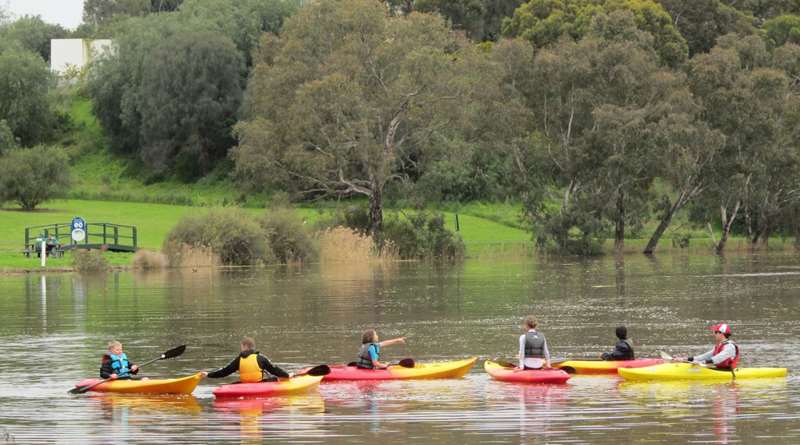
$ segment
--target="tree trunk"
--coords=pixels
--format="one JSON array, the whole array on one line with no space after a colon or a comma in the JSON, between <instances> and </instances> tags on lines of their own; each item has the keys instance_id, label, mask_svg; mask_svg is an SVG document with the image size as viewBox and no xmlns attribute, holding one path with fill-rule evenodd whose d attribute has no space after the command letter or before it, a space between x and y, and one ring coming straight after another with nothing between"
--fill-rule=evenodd
<instances>
[{"instance_id":1,"label":"tree trunk","mask_svg":"<svg viewBox=\"0 0 800 445\"><path fill-rule=\"evenodd\" d=\"M380 237L379 236L382 230L383 215L382 210L382 188L377 184L373 184L372 194L369 199L370 209L370 233L377 241Z\"/></svg>"},{"instance_id":2,"label":"tree trunk","mask_svg":"<svg viewBox=\"0 0 800 445\"><path fill-rule=\"evenodd\" d=\"M727 217L726 207L721 205L720 211L721 209L722 232L720 240L716 247L716 251L719 255L723 254L726 243L731 229L738 212L741 205L741 201L737 201L734 209L729 219Z\"/></svg>"},{"instance_id":3,"label":"tree trunk","mask_svg":"<svg viewBox=\"0 0 800 445\"><path fill-rule=\"evenodd\" d=\"M688 202L690 194L683 191L671 206L664 213L659 225L654 232L643 252L646 255L652 255L660 240L666 230L671 223L671 221L676 213Z\"/></svg>"},{"instance_id":4,"label":"tree trunk","mask_svg":"<svg viewBox=\"0 0 800 445\"><path fill-rule=\"evenodd\" d=\"M625 223L624 193L621 192L618 194L616 206L617 210L617 219L615 225L615 243L614 248L616 252L621 252L624 247Z\"/></svg>"},{"instance_id":5,"label":"tree trunk","mask_svg":"<svg viewBox=\"0 0 800 445\"><path fill-rule=\"evenodd\" d=\"M650 239L643 252L646 255L652 255L660 240L666 230L670 224L672 219L677 211L676 205L672 205L665 213Z\"/></svg>"}]
</instances>

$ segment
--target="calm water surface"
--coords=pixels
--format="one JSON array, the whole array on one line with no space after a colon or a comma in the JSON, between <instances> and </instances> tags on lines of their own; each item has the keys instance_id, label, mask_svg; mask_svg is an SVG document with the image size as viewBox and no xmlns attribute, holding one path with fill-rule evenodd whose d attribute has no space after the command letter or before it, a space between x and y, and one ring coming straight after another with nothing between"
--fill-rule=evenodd
<instances>
[{"instance_id":1,"label":"calm water surface","mask_svg":"<svg viewBox=\"0 0 800 445\"><path fill-rule=\"evenodd\" d=\"M514 356L521 318L529 313L538 315L554 356L594 357L614 343L613 327L624 322L636 343L638 356L655 356L660 349L675 354L702 353L713 341L706 327L718 321L731 322L744 353L743 366L800 366L800 262L795 255L736 256L723 260L709 256L664 256L654 261L636 256L585 261L566 260L470 261L456 267L434 268L418 264L313 266L308 268L226 272L114 273L100 278L66 274L0 276L0 443L233 443L294 442L298 443L429 442L445 445L471 443L800 443L800 380L792 373L788 379L730 384L627 384L615 377L576 377L561 386L523 386L490 381L479 363L465 379L357 384L323 384L316 395L255 401L216 402L210 392L219 381L204 381L191 397L71 396L65 392L78 380L95 375L107 340L118 338L134 361L145 361L182 342L190 345L183 357L151 364L142 373L152 377L169 377L222 366L237 354L239 337L254 335L261 351L290 371L310 364L353 361L362 329L377 327L383 338L406 334L409 344L385 349L386 359L412 357L420 361Z\"/></svg>"}]
</instances>

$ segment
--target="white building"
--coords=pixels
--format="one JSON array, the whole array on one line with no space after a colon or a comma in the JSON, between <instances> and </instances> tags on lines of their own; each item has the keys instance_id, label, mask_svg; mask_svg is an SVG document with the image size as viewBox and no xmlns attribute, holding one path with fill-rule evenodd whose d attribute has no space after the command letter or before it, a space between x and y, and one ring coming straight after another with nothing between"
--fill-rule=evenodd
<instances>
[{"instance_id":1,"label":"white building","mask_svg":"<svg viewBox=\"0 0 800 445\"><path fill-rule=\"evenodd\" d=\"M90 40L88 39L51 39L51 52L50 56L51 70L61 75L71 67L81 69L93 60L112 50L112 41L107 39Z\"/></svg>"}]
</instances>

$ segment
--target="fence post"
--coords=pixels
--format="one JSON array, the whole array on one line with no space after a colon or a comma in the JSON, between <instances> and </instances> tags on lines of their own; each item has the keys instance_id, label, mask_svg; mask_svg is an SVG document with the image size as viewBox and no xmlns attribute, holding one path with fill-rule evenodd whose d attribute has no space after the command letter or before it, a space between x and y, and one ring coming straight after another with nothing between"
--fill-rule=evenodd
<instances>
[{"instance_id":1,"label":"fence post","mask_svg":"<svg viewBox=\"0 0 800 445\"><path fill-rule=\"evenodd\" d=\"M107 244L107 224L105 223L103 223L103 243L101 244Z\"/></svg>"},{"instance_id":2,"label":"fence post","mask_svg":"<svg viewBox=\"0 0 800 445\"><path fill-rule=\"evenodd\" d=\"M137 230L135 226L132 227L132 232L133 246L134 250L137 250Z\"/></svg>"},{"instance_id":3,"label":"fence post","mask_svg":"<svg viewBox=\"0 0 800 445\"><path fill-rule=\"evenodd\" d=\"M118 226L114 226L114 244L117 245L118 245Z\"/></svg>"},{"instance_id":4,"label":"fence post","mask_svg":"<svg viewBox=\"0 0 800 445\"><path fill-rule=\"evenodd\" d=\"M455 215L456 231L459 232L460 230L460 228L459 217L457 213Z\"/></svg>"}]
</instances>

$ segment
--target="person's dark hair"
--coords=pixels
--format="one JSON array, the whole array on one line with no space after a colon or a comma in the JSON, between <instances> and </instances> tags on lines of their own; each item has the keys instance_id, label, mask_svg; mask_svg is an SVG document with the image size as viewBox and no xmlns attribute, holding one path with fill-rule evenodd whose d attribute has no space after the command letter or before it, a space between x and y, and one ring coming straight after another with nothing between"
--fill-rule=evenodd
<instances>
[{"instance_id":1,"label":"person's dark hair","mask_svg":"<svg viewBox=\"0 0 800 445\"><path fill-rule=\"evenodd\" d=\"M369 329L371 330L366 330L362 335L362 344L373 343L375 338L377 334L375 330L373 329Z\"/></svg>"},{"instance_id":2,"label":"person's dark hair","mask_svg":"<svg viewBox=\"0 0 800 445\"><path fill-rule=\"evenodd\" d=\"M249 337L244 337L241 341L240 345L245 347L249 350L254 350L255 348L255 342L253 338Z\"/></svg>"},{"instance_id":3,"label":"person's dark hair","mask_svg":"<svg viewBox=\"0 0 800 445\"><path fill-rule=\"evenodd\" d=\"M726 339L729 339L731 335L730 333L723 333L719 331L715 331L718 333L720 333L725 336Z\"/></svg>"},{"instance_id":4,"label":"person's dark hair","mask_svg":"<svg viewBox=\"0 0 800 445\"><path fill-rule=\"evenodd\" d=\"M627 338L627 328L624 326L618 326L615 332L617 337L621 340L626 340Z\"/></svg>"}]
</instances>

